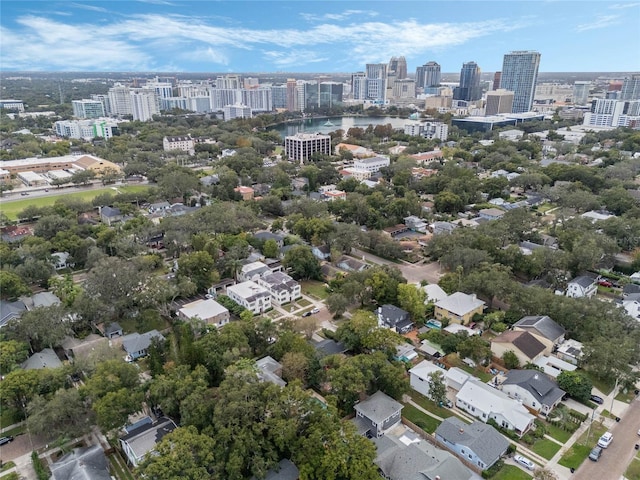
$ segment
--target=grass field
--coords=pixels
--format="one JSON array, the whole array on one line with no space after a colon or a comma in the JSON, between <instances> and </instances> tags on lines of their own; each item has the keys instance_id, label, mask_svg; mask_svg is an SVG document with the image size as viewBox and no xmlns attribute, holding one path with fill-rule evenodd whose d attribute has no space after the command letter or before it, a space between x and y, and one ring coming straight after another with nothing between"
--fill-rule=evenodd
<instances>
[{"instance_id":1,"label":"grass field","mask_svg":"<svg viewBox=\"0 0 640 480\"><path fill-rule=\"evenodd\" d=\"M447 418L455 415L452 410L436 405L433 401L418 393L413 390L407 393L412 399L416 403L426 410L442 418Z\"/></svg>"},{"instance_id":2,"label":"grass field","mask_svg":"<svg viewBox=\"0 0 640 480\"><path fill-rule=\"evenodd\" d=\"M591 427L590 431L585 432L577 441L562 457L558 463L568 468L578 468L587 457L600 436L607 430L603 425L594 422Z\"/></svg>"},{"instance_id":3,"label":"grass field","mask_svg":"<svg viewBox=\"0 0 640 480\"><path fill-rule=\"evenodd\" d=\"M532 477L518 467L511 465L504 465L496 475L492 477L492 480L530 480Z\"/></svg>"},{"instance_id":4,"label":"grass field","mask_svg":"<svg viewBox=\"0 0 640 480\"><path fill-rule=\"evenodd\" d=\"M545 424L545 428L548 435L561 442L566 443L572 435L572 433L564 430L554 425L549 424Z\"/></svg>"},{"instance_id":5,"label":"grass field","mask_svg":"<svg viewBox=\"0 0 640 480\"><path fill-rule=\"evenodd\" d=\"M424 413L418 409L411 405L407 405L405 404L401 415L417 426L429 433L433 433L439 427L440 421Z\"/></svg>"},{"instance_id":6,"label":"grass field","mask_svg":"<svg viewBox=\"0 0 640 480\"><path fill-rule=\"evenodd\" d=\"M18 214L31 205L38 207L53 206L57 200L64 198L71 198L89 201L98 196L107 193L116 193L113 188L117 188L120 193L133 193L143 191L149 188L148 186L136 185L130 186L104 187L106 188L89 189L85 191L69 193L65 193L62 189L59 194L47 196L21 199L14 201L3 201L0 205L0 212L4 213L10 220L16 220Z\"/></svg>"},{"instance_id":7,"label":"grass field","mask_svg":"<svg viewBox=\"0 0 640 480\"><path fill-rule=\"evenodd\" d=\"M629 480L640 480L640 459L636 456L632 460L627 469L625 473L625 477Z\"/></svg>"},{"instance_id":8,"label":"grass field","mask_svg":"<svg viewBox=\"0 0 640 480\"><path fill-rule=\"evenodd\" d=\"M317 299L322 300L326 299L329 295L323 282L312 280L302 281L302 292L313 297Z\"/></svg>"},{"instance_id":9,"label":"grass field","mask_svg":"<svg viewBox=\"0 0 640 480\"><path fill-rule=\"evenodd\" d=\"M537 454L548 460L550 460L559 450L562 446L550 440L544 438L537 441L530 449Z\"/></svg>"}]
</instances>

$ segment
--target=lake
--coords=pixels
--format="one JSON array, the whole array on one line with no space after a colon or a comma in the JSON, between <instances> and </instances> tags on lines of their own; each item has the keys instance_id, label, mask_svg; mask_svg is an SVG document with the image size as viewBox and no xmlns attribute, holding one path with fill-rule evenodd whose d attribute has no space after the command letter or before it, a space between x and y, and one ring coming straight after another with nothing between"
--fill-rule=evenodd
<instances>
[{"instance_id":1,"label":"lake","mask_svg":"<svg viewBox=\"0 0 640 480\"><path fill-rule=\"evenodd\" d=\"M270 128L268 129L278 131L282 137L296 134L297 133L320 133L324 134L341 129L346 132L349 128L355 127L366 128L370 125L381 125L391 124L393 128L403 128L406 123L417 123L406 118L393 117L346 116L344 117L335 117L315 119L302 119L298 121L282 124ZM329 119L332 125L325 125Z\"/></svg>"}]
</instances>

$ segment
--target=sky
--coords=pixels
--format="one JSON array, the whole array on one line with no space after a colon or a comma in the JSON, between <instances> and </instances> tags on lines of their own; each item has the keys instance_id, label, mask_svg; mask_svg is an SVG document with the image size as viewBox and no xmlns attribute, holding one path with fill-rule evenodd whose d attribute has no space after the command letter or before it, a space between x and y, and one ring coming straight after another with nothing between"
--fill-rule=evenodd
<instances>
[{"instance_id":1,"label":"sky","mask_svg":"<svg viewBox=\"0 0 640 480\"><path fill-rule=\"evenodd\" d=\"M500 70L504 54L512 50L535 50L541 53L540 72L640 72L640 1L520 0L481 1L405 0L243 1L119 0L99 1L0 1L0 71L92 71L223 72L321 72L330 73L363 71L366 63L387 63L392 56L405 56L410 74L427 61L436 60L444 72L459 72L463 62L475 61L485 73Z\"/></svg>"}]
</instances>

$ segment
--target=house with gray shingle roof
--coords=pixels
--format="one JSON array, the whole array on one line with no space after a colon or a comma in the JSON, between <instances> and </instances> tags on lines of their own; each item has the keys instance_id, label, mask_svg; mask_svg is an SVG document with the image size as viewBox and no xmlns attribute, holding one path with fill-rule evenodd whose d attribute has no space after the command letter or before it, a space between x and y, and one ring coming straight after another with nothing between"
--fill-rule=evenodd
<instances>
[{"instance_id":1,"label":"house with gray shingle roof","mask_svg":"<svg viewBox=\"0 0 640 480\"><path fill-rule=\"evenodd\" d=\"M530 333L537 339L545 345L545 354L550 354L555 346L558 345L564 341L566 330L548 316L527 316L523 317L513 325L513 330L518 331L526 331Z\"/></svg>"},{"instance_id":2,"label":"house with gray shingle roof","mask_svg":"<svg viewBox=\"0 0 640 480\"><path fill-rule=\"evenodd\" d=\"M128 334L122 338L122 344L123 348L131 359L132 360L143 357L147 355L147 350L151 344L153 339L156 338L160 341L164 341L166 338L155 329L143 334L136 333Z\"/></svg>"},{"instance_id":3,"label":"house with gray shingle roof","mask_svg":"<svg viewBox=\"0 0 640 480\"><path fill-rule=\"evenodd\" d=\"M144 459L146 455L152 453L155 449L156 444L160 442L164 436L172 432L177 426L171 419L162 417L154 423L149 421L143 422L137 428L125 429L128 433L119 439L122 450L125 454L129 462L133 467L137 467Z\"/></svg>"},{"instance_id":4,"label":"house with gray shingle roof","mask_svg":"<svg viewBox=\"0 0 640 480\"><path fill-rule=\"evenodd\" d=\"M64 366L52 348L46 348L41 351L36 353L31 356L22 364L22 369L27 370L53 368L58 368Z\"/></svg>"},{"instance_id":5,"label":"house with gray shingle roof","mask_svg":"<svg viewBox=\"0 0 640 480\"><path fill-rule=\"evenodd\" d=\"M403 405L381 391L377 391L367 399L355 405L356 416L355 420L359 430L363 435L379 437L401 422L401 412Z\"/></svg>"},{"instance_id":6,"label":"house with gray shingle roof","mask_svg":"<svg viewBox=\"0 0 640 480\"><path fill-rule=\"evenodd\" d=\"M590 298L597 293L597 279L584 275L575 278L568 282L567 286L566 295L568 297L577 298L586 297Z\"/></svg>"},{"instance_id":7,"label":"house with gray shingle roof","mask_svg":"<svg viewBox=\"0 0 640 480\"><path fill-rule=\"evenodd\" d=\"M435 432L436 441L453 451L459 456L485 470L495 464L506 452L510 442L492 426L476 420L470 426L455 416L445 419L438 427Z\"/></svg>"},{"instance_id":8,"label":"house with gray shingle roof","mask_svg":"<svg viewBox=\"0 0 640 480\"><path fill-rule=\"evenodd\" d=\"M94 445L89 447L77 448L63 456L58 460L50 465L51 475L51 480L111 480L109 468L109 462L106 457L104 451L100 445Z\"/></svg>"},{"instance_id":9,"label":"house with gray shingle roof","mask_svg":"<svg viewBox=\"0 0 640 480\"><path fill-rule=\"evenodd\" d=\"M10 301L0 300L0 328L7 324L9 321L20 318L23 312L27 310L25 303L19 300L15 301Z\"/></svg>"},{"instance_id":10,"label":"house with gray shingle roof","mask_svg":"<svg viewBox=\"0 0 640 480\"><path fill-rule=\"evenodd\" d=\"M554 408L559 404L565 394L565 392L559 388L557 384L546 375L536 370L530 370L512 370L507 373L506 378L501 385L501 389L511 397L521 402L526 406L546 416Z\"/></svg>"},{"instance_id":11,"label":"house with gray shingle roof","mask_svg":"<svg viewBox=\"0 0 640 480\"><path fill-rule=\"evenodd\" d=\"M545 349L545 345L527 331L519 331L511 330L504 332L491 340L491 352L497 357L502 358L505 352L512 351L518 358L521 365L524 365L529 362L533 362L543 356Z\"/></svg>"}]
</instances>

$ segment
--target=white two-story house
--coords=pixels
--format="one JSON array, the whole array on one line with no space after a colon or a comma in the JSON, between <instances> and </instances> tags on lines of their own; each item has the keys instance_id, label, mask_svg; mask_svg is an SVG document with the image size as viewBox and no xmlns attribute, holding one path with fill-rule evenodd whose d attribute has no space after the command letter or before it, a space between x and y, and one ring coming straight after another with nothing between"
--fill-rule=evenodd
<instances>
[{"instance_id":1,"label":"white two-story house","mask_svg":"<svg viewBox=\"0 0 640 480\"><path fill-rule=\"evenodd\" d=\"M227 287L227 295L234 301L254 314L260 314L271 308L271 297L269 291L263 287L252 281L246 281L235 285Z\"/></svg>"}]
</instances>

